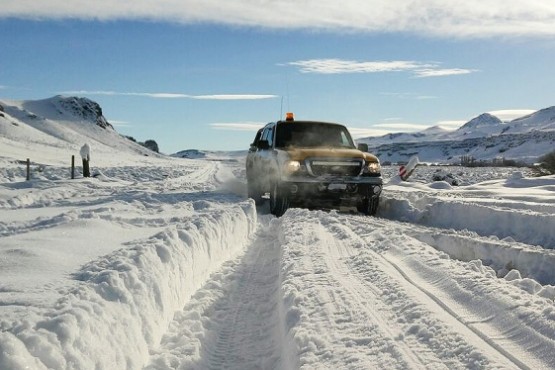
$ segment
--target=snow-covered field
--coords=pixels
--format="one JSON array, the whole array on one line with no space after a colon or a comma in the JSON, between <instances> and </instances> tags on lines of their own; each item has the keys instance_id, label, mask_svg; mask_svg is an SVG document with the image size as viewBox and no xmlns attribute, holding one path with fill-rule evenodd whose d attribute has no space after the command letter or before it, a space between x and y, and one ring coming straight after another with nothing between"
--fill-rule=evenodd
<instances>
[{"instance_id":1,"label":"snow-covered field","mask_svg":"<svg viewBox=\"0 0 555 370\"><path fill-rule=\"evenodd\" d=\"M135 161L109 163L91 168L98 177L69 179L69 168L55 164L34 168L31 181L25 181L24 165L5 157L1 158L0 188L0 369L278 369L313 368L460 369L555 368L555 177L533 178L506 169L449 169L467 182L461 187L428 180L435 168L419 167L411 182L391 182L385 189L378 217L366 217L359 214L291 209L278 220L245 196L243 158L162 159L137 156ZM386 168L386 179L392 179L392 169Z\"/></svg>"},{"instance_id":2,"label":"snow-covered field","mask_svg":"<svg viewBox=\"0 0 555 370\"><path fill-rule=\"evenodd\" d=\"M555 176L534 178L524 169L491 168L419 167L408 183L396 181L396 168L384 167L385 186L377 218L351 212L290 209L279 220L268 213L268 204L258 207L246 197L244 153L204 153L185 159L156 155L107 128L98 128L101 116L91 118L72 109L90 101L59 97L37 102L2 103L0 118L0 369L151 370L188 369L555 369ZM86 143L91 143L91 178L70 178L69 160ZM31 158L31 179L27 182L24 159Z\"/></svg>"}]
</instances>

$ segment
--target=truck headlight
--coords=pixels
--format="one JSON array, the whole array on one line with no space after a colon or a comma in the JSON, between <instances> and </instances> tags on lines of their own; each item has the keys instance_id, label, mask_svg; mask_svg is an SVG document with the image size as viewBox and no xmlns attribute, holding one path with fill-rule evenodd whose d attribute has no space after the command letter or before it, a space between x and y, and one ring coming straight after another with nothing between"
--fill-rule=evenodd
<instances>
[{"instance_id":1,"label":"truck headlight","mask_svg":"<svg viewBox=\"0 0 555 370\"><path fill-rule=\"evenodd\" d=\"M284 163L284 168L285 172L291 174L297 172L301 169L301 165L299 161L289 160Z\"/></svg>"},{"instance_id":2,"label":"truck headlight","mask_svg":"<svg viewBox=\"0 0 555 370\"><path fill-rule=\"evenodd\" d=\"M371 174L380 174L381 172L381 167L379 162L371 162L367 164L366 171L364 172Z\"/></svg>"}]
</instances>

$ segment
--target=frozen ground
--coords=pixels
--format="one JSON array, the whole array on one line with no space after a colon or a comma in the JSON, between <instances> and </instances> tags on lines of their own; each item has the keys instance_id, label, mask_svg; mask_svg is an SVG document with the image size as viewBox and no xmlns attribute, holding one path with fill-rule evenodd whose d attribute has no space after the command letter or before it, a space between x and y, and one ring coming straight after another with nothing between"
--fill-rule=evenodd
<instances>
[{"instance_id":1,"label":"frozen ground","mask_svg":"<svg viewBox=\"0 0 555 370\"><path fill-rule=\"evenodd\" d=\"M351 213L291 209L278 220L246 198L242 158L167 159L141 157L117 160L107 155L97 159L103 165L91 169L98 177L69 180L69 168L56 164L33 165L33 180L25 182L24 166L7 157L0 157L0 369L330 369L409 369L555 369L555 177L531 178L525 173L502 169L458 169L463 187L429 180L435 169L420 167L410 183L391 182L385 189L377 218ZM396 169L385 169L389 180Z\"/></svg>"}]
</instances>

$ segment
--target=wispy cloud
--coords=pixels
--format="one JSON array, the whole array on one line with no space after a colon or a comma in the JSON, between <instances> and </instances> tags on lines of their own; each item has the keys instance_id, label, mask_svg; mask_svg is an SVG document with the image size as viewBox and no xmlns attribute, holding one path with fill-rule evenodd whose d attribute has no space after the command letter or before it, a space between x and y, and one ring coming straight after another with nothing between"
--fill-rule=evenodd
<instances>
[{"instance_id":1,"label":"wispy cloud","mask_svg":"<svg viewBox=\"0 0 555 370\"><path fill-rule=\"evenodd\" d=\"M452 68L454 69L433 69L418 69L414 71L416 77L420 78L431 77L440 77L456 75L468 74L478 72L478 70L472 69Z\"/></svg>"},{"instance_id":2,"label":"wispy cloud","mask_svg":"<svg viewBox=\"0 0 555 370\"><path fill-rule=\"evenodd\" d=\"M3 3L0 18L59 19L69 18L74 19L101 20L135 19L164 22L185 23L207 23L280 29L319 29L329 31L395 32L414 33L449 38L453 37L482 38L502 35L511 36L555 36L553 24L555 17L555 3L550 0L468 0L462 1L442 0L306 0L301 2L293 0L276 0L260 2L260 0L229 0L225 1L211 0L136 0L132 1L92 0L8 0Z\"/></svg>"},{"instance_id":3,"label":"wispy cloud","mask_svg":"<svg viewBox=\"0 0 555 370\"><path fill-rule=\"evenodd\" d=\"M510 121L533 113L537 110L525 109L513 109L511 110L500 110L492 111L488 112L488 113L497 117L503 121Z\"/></svg>"},{"instance_id":4,"label":"wispy cloud","mask_svg":"<svg viewBox=\"0 0 555 370\"><path fill-rule=\"evenodd\" d=\"M360 61L336 59L312 59L290 62L284 65L296 66L301 73L332 74L361 73L408 72L419 78L445 76L465 74L476 72L478 70L471 69L455 68L449 69L441 68L439 63L428 63L413 61Z\"/></svg>"},{"instance_id":5,"label":"wispy cloud","mask_svg":"<svg viewBox=\"0 0 555 370\"><path fill-rule=\"evenodd\" d=\"M266 95L244 94L222 94L220 95L203 95L191 96L191 98L201 100L251 100L272 99L280 97L276 95Z\"/></svg>"},{"instance_id":6,"label":"wispy cloud","mask_svg":"<svg viewBox=\"0 0 555 370\"><path fill-rule=\"evenodd\" d=\"M192 95L177 93L151 93L129 92L101 91L89 91L81 90L79 91L67 91L60 93L66 95L97 95L120 96L130 96L145 97L159 99L185 99L208 100L256 100L277 98L280 96L268 94L227 94L205 95Z\"/></svg>"},{"instance_id":7,"label":"wispy cloud","mask_svg":"<svg viewBox=\"0 0 555 370\"><path fill-rule=\"evenodd\" d=\"M437 125L444 128L449 130L456 129L460 127L466 123L468 121L462 120L445 120L437 122Z\"/></svg>"},{"instance_id":8,"label":"wispy cloud","mask_svg":"<svg viewBox=\"0 0 555 370\"><path fill-rule=\"evenodd\" d=\"M399 118L389 118L384 120L386 122L373 124L368 128L349 128L354 138L358 138L372 136L381 136L394 133L402 133L421 132L435 126L439 126L447 130L454 130L463 125L467 121L459 120L440 121L433 125L429 125L406 122L388 122L392 120L399 120Z\"/></svg>"},{"instance_id":9,"label":"wispy cloud","mask_svg":"<svg viewBox=\"0 0 555 370\"><path fill-rule=\"evenodd\" d=\"M374 124L373 126L375 127L387 129L391 132L392 130L396 132L401 131L420 131L425 129L429 127L430 126L420 124L410 123L404 123L400 122L392 123L387 122L389 123L382 123Z\"/></svg>"},{"instance_id":10,"label":"wispy cloud","mask_svg":"<svg viewBox=\"0 0 555 370\"><path fill-rule=\"evenodd\" d=\"M312 59L310 60L306 60L287 63L290 65L298 67L301 73L307 73L332 74L357 73L368 73L389 72L410 71L419 68L427 68L432 66L412 61L369 61L365 62L348 60L334 59Z\"/></svg>"},{"instance_id":11,"label":"wispy cloud","mask_svg":"<svg viewBox=\"0 0 555 370\"><path fill-rule=\"evenodd\" d=\"M210 126L214 129L220 130L239 131L253 131L255 132L266 124L262 122L237 122L235 123L211 123Z\"/></svg>"},{"instance_id":12,"label":"wispy cloud","mask_svg":"<svg viewBox=\"0 0 555 370\"><path fill-rule=\"evenodd\" d=\"M373 136L382 136L392 132L384 129L364 128L348 127L349 132L350 132L354 139Z\"/></svg>"}]
</instances>

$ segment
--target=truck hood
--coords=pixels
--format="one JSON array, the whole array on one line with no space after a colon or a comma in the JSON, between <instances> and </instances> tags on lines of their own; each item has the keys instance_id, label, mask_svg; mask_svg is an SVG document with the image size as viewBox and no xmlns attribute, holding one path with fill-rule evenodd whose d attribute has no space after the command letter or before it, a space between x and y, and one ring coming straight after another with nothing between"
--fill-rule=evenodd
<instances>
[{"instance_id":1,"label":"truck hood","mask_svg":"<svg viewBox=\"0 0 555 370\"><path fill-rule=\"evenodd\" d=\"M363 152L357 149L339 148L327 148L324 147L320 148L290 148L285 151L291 160L303 161L307 158L311 157L326 158L363 158L367 162L377 162L379 161L377 157L369 153Z\"/></svg>"}]
</instances>

